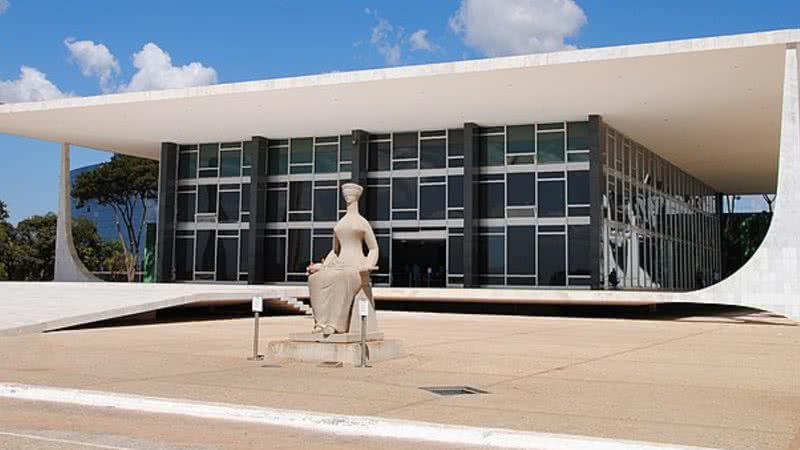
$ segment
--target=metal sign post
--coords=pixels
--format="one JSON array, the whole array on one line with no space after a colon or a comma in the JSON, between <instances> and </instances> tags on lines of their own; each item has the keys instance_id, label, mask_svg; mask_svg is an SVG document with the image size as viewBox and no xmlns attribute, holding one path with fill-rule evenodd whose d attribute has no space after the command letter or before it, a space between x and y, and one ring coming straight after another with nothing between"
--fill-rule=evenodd
<instances>
[{"instance_id":1,"label":"metal sign post","mask_svg":"<svg viewBox=\"0 0 800 450\"><path fill-rule=\"evenodd\" d=\"M359 311L361 319L361 363L359 367L363 368L368 367L367 362L367 347L366 343L367 331L367 320L369 312L369 300L365 298L359 299Z\"/></svg>"},{"instance_id":2,"label":"metal sign post","mask_svg":"<svg viewBox=\"0 0 800 450\"><path fill-rule=\"evenodd\" d=\"M253 361L259 361L264 359L264 355L260 355L258 351L259 341L259 325L260 319L259 315L263 310L263 301L262 297L252 297L252 310L254 313L254 327L253 350L253 355L247 359Z\"/></svg>"}]
</instances>

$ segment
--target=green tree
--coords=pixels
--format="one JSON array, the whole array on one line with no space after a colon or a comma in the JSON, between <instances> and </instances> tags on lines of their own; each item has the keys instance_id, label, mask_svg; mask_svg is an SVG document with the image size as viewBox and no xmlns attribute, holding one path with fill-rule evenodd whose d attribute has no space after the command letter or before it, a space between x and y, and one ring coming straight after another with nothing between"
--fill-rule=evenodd
<instances>
[{"instance_id":1,"label":"green tree","mask_svg":"<svg viewBox=\"0 0 800 450\"><path fill-rule=\"evenodd\" d=\"M7 280L9 279L8 267L11 262L12 250L12 240L14 228L8 221L9 215L6 204L0 199L0 281Z\"/></svg>"},{"instance_id":2,"label":"green tree","mask_svg":"<svg viewBox=\"0 0 800 450\"><path fill-rule=\"evenodd\" d=\"M135 279L136 265L139 259L139 250L147 214L147 201L157 197L158 181L158 162L124 155L114 155L110 161L93 170L80 174L75 181L71 194L78 202L78 207L82 207L92 200L112 208L115 214L115 222L120 240L127 243L125 247L126 254L128 282ZM127 239L123 239L123 230Z\"/></svg>"}]
</instances>

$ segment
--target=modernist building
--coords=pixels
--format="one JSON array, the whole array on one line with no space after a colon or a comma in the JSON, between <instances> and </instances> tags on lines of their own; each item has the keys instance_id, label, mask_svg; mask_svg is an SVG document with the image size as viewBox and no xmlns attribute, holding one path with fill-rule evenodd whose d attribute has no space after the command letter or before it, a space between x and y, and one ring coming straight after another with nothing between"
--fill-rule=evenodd
<instances>
[{"instance_id":1,"label":"modernist building","mask_svg":"<svg viewBox=\"0 0 800 450\"><path fill-rule=\"evenodd\" d=\"M130 93L0 106L0 131L160 160L157 270L160 281L303 285L305 265L329 252L333 226L343 211L338 185L350 179L366 187L361 207L376 231L381 249L380 271L374 276L377 297L412 295L392 287L450 287L424 295L476 301L577 301L581 302L688 301L755 305L799 318L800 213L797 46L800 30L788 30L741 35L298 77L154 92ZM714 286L720 274L720 195L778 192L773 222L761 248L743 269ZM61 158L68 167L67 144Z\"/></svg>"}]
</instances>

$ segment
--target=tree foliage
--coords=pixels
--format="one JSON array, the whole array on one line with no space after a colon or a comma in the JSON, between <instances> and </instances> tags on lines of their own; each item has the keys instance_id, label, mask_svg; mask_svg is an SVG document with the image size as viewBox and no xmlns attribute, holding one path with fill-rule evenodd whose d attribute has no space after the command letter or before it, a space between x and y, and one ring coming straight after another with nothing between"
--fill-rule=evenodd
<instances>
[{"instance_id":1,"label":"tree foliage","mask_svg":"<svg viewBox=\"0 0 800 450\"><path fill-rule=\"evenodd\" d=\"M75 181L72 191L72 197L78 201L77 206L82 207L92 201L113 208L118 233L122 241L123 234L127 238L126 243L128 274L129 281L133 281L134 276L148 208L147 201L157 197L158 181L158 162L124 155L114 155L109 162L101 165L94 170L81 173Z\"/></svg>"}]
</instances>

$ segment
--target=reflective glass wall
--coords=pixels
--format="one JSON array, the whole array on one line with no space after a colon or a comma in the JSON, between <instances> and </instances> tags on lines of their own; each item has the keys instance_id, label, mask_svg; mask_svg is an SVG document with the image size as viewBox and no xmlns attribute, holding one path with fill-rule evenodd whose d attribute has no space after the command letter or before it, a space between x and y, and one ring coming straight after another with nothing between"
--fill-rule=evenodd
<instances>
[{"instance_id":1,"label":"reflective glass wall","mask_svg":"<svg viewBox=\"0 0 800 450\"><path fill-rule=\"evenodd\" d=\"M602 157L604 178L602 247L601 251L603 284L604 288L630 288L684 290L699 289L719 280L721 263L720 240L720 213L717 193L711 188L608 125L603 126L605 145Z\"/></svg>"}]
</instances>

